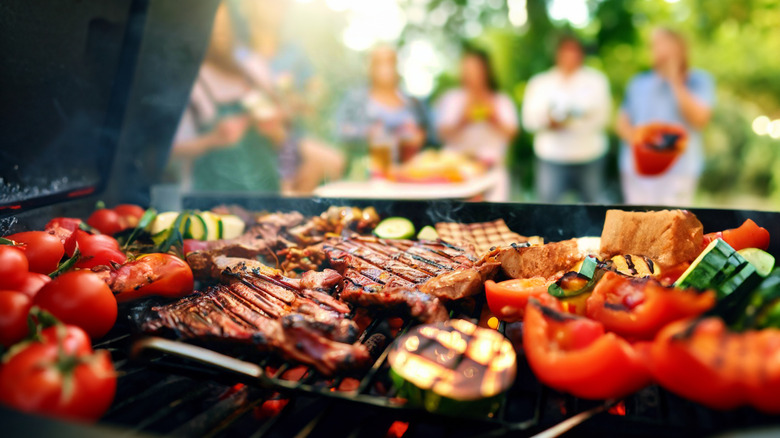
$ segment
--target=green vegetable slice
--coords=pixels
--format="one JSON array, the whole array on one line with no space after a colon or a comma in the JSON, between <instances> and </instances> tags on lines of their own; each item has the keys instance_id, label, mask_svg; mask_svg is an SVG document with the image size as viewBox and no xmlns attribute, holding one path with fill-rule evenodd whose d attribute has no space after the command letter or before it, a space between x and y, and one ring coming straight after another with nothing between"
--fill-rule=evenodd
<instances>
[{"instance_id":1,"label":"green vegetable slice","mask_svg":"<svg viewBox=\"0 0 780 438\"><path fill-rule=\"evenodd\" d=\"M384 239L412 239L415 235L415 227L411 221L402 217L391 217L381 221L374 230L374 234L378 237Z\"/></svg>"},{"instance_id":2,"label":"green vegetable slice","mask_svg":"<svg viewBox=\"0 0 780 438\"><path fill-rule=\"evenodd\" d=\"M737 252L751 264L762 277L767 277L772 271L775 265L775 258L767 252L757 248L746 248Z\"/></svg>"},{"instance_id":3,"label":"green vegetable slice","mask_svg":"<svg viewBox=\"0 0 780 438\"><path fill-rule=\"evenodd\" d=\"M587 257L583 262L578 272L568 272L556 282L549 285L548 289L548 293L558 298L567 298L577 296L592 291L596 284L603 276L604 270L598 268L598 262L596 258L592 257Z\"/></svg>"},{"instance_id":4,"label":"green vegetable slice","mask_svg":"<svg viewBox=\"0 0 780 438\"><path fill-rule=\"evenodd\" d=\"M423 227L417 235L417 239L420 240L434 241L438 239L439 236L436 230L433 226L428 225Z\"/></svg>"}]
</instances>

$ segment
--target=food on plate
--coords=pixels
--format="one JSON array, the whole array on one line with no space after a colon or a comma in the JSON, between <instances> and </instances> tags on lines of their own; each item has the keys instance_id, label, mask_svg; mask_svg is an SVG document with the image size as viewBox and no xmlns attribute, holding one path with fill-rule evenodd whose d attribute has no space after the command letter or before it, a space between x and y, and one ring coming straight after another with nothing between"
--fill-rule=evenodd
<instances>
[{"instance_id":1,"label":"food on plate","mask_svg":"<svg viewBox=\"0 0 780 438\"><path fill-rule=\"evenodd\" d=\"M431 412L439 412L454 415L478 416L495 412L500 405L502 394L507 391L514 381L516 374L516 354L511 344L505 337L494 330L481 328L466 320L455 319L443 323L418 326L396 340L388 356L391 369L390 375L399 390L399 396L406 398L412 405L422 407Z\"/></svg>"},{"instance_id":2,"label":"food on plate","mask_svg":"<svg viewBox=\"0 0 780 438\"><path fill-rule=\"evenodd\" d=\"M133 316L142 330L155 333L170 332L181 338L205 341L229 341L251 344L262 350L273 351L289 359L313 366L327 376L341 370L357 368L367 365L370 358L367 346L355 342L358 333L355 323L347 317L350 311L349 307L325 293L341 280L341 276L334 271L313 272L298 279L285 278L279 271L250 260L223 258L216 262L224 267L223 282L170 304L141 310Z\"/></svg>"},{"instance_id":3,"label":"food on plate","mask_svg":"<svg viewBox=\"0 0 780 438\"><path fill-rule=\"evenodd\" d=\"M352 302L362 295L379 292L385 288L398 287L420 291L444 301L454 300L478 294L483 291L483 284L495 274L498 266L494 261L488 261L478 266L472 251L442 242L417 242L406 240L388 240L356 236L351 238L341 238L328 240L323 248L331 267L344 276L340 297L347 302Z\"/></svg>"},{"instance_id":4,"label":"food on plate","mask_svg":"<svg viewBox=\"0 0 780 438\"><path fill-rule=\"evenodd\" d=\"M179 298L193 293L194 280L192 271L187 263L178 257L170 254L155 253L144 255L117 268L106 266L101 266L93 268L109 286L114 294L117 302L124 302L144 297L155 296L160 296L168 298Z\"/></svg>"},{"instance_id":5,"label":"food on plate","mask_svg":"<svg viewBox=\"0 0 780 438\"><path fill-rule=\"evenodd\" d=\"M510 230L503 219L499 219L489 222L474 223L466 224L454 222L440 222L435 225L436 230L440 238L445 241L457 245L473 245L478 255L481 255L489 251L494 247L505 246L528 243L533 244L540 244L544 241L537 236L529 237L522 236Z\"/></svg>"},{"instance_id":6,"label":"food on plate","mask_svg":"<svg viewBox=\"0 0 780 438\"><path fill-rule=\"evenodd\" d=\"M780 348L780 329L749 330L739 333L730 331L721 319L707 318L702 320L683 321L667 326L658 336L649 349L649 363L654 377L662 386L679 395L715 409L730 409L749 404L767 413L780 414L780 399L777 395L780 390L780 369L777 365L778 352Z\"/></svg>"},{"instance_id":7,"label":"food on plate","mask_svg":"<svg viewBox=\"0 0 780 438\"><path fill-rule=\"evenodd\" d=\"M613 333L608 333L600 322L563 312L556 300L546 300L544 304L535 298L531 298L526 308L523 328L523 345L529 365L541 382L551 387L578 397L593 399L614 399L630 394L650 383L649 373L640 354L625 340Z\"/></svg>"},{"instance_id":8,"label":"food on plate","mask_svg":"<svg viewBox=\"0 0 780 438\"><path fill-rule=\"evenodd\" d=\"M637 128L632 143L636 168L641 175L654 176L664 173L673 165L686 148L687 144L687 133L684 127L677 125L661 123L651 123Z\"/></svg>"},{"instance_id":9,"label":"food on plate","mask_svg":"<svg viewBox=\"0 0 780 438\"><path fill-rule=\"evenodd\" d=\"M381 239L412 239L415 235L415 227L411 221L402 217L391 217L383 220L374 228L374 234Z\"/></svg>"},{"instance_id":10,"label":"food on plate","mask_svg":"<svg viewBox=\"0 0 780 438\"><path fill-rule=\"evenodd\" d=\"M708 244L713 240L722 239L736 250L751 248L756 248L764 250L768 248L770 240L769 232L765 228L759 227L752 219L747 219L740 227L719 232L709 233L704 236L704 245Z\"/></svg>"},{"instance_id":11,"label":"food on plate","mask_svg":"<svg viewBox=\"0 0 780 438\"><path fill-rule=\"evenodd\" d=\"M703 228L696 216L686 210L668 210L649 212L629 212L618 210L607 210L601 240L601 258L609 258L616 255L633 254L648 257L662 268L670 267L694 260L701 250L703 237Z\"/></svg>"},{"instance_id":12,"label":"food on plate","mask_svg":"<svg viewBox=\"0 0 780 438\"><path fill-rule=\"evenodd\" d=\"M57 325L43 330L40 341L33 341L10 355L0 369L0 403L20 411L82 421L95 421L103 415L113 400L116 390L116 377L110 355L106 350L92 351L88 338L78 327Z\"/></svg>"},{"instance_id":13,"label":"food on plate","mask_svg":"<svg viewBox=\"0 0 780 438\"><path fill-rule=\"evenodd\" d=\"M439 239L438 233L434 227L429 225L426 225L418 232L417 237L418 240L427 240L434 241Z\"/></svg>"},{"instance_id":14,"label":"food on plate","mask_svg":"<svg viewBox=\"0 0 780 438\"><path fill-rule=\"evenodd\" d=\"M505 321L516 321L522 319L528 300L533 297L538 297L548 293L548 286L550 283L545 277L533 277L529 278L517 279L503 281L498 283L489 280L485 282L486 300L491 312Z\"/></svg>"},{"instance_id":15,"label":"food on plate","mask_svg":"<svg viewBox=\"0 0 780 438\"><path fill-rule=\"evenodd\" d=\"M63 244L57 237L43 231L30 231L13 234L5 237L16 243L15 247L22 250L24 252L29 264L29 271L41 274L49 274L55 271L64 254L65 250Z\"/></svg>"},{"instance_id":16,"label":"food on plate","mask_svg":"<svg viewBox=\"0 0 780 438\"><path fill-rule=\"evenodd\" d=\"M28 315L33 302L27 295L16 291L0 290L0 345L7 348L15 344L23 339L29 334L28 319Z\"/></svg>"},{"instance_id":17,"label":"food on plate","mask_svg":"<svg viewBox=\"0 0 780 438\"><path fill-rule=\"evenodd\" d=\"M486 170L484 165L460 153L449 151L426 150L418 154L399 168L392 176L393 179L404 182L429 183L454 183L467 181L483 174Z\"/></svg>"},{"instance_id":18,"label":"food on plate","mask_svg":"<svg viewBox=\"0 0 780 438\"><path fill-rule=\"evenodd\" d=\"M651 339L664 327L671 322L700 315L713 307L716 301L716 294L711 291L700 291L693 289L683 290L672 287L665 287L653 279L639 279L623 276L608 271L597 284L586 304L586 313L589 318L601 322L605 329L630 339Z\"/></svg>"},{"instance_id":19,"label":"food on plate","mask_svg":"<svg viewBox=\"0 0 780 438\"><path fill-rule=\"evenodd\" d=\"M564 241L547 243L542 245L532 246L526 245L514 245L498 248L490 253L501 265L501 270L510 278L523 278L540 277L549 278L559 273L567 271L589 254L581 251L577 239L570 239Z\"/></svg>"},{"instance_id":20,"label":"food on plate","mask_svg":"<svg viewBox=\"0 0 780 438\"><path fill-rule=\"evenodd\" d=\"M65 273L54 279L40 290L35 297L34 304L40 308L47 311L64 323L78 326L88 333L92 339L98 339L105 335L113 326L117 318L117 303L108 285L96 274L87 270L78 270Z\"/></svg>"}]
</instances>

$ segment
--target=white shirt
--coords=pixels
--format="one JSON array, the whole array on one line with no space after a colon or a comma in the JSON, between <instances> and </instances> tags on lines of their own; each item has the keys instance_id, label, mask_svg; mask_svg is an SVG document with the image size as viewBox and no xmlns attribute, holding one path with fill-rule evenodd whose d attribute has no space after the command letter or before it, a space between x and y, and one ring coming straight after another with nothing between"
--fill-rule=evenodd
<instances>
[{"instance_id":1,"label":"white shirt","mask_svg":"<svg viewBox=\"0 0 780 438\"><path fill-rule=\"evenodd\" d=\"M488 163L503 164L509 143L511 139L487 121L471 123L463 128L453 139L445 144L444 148L468 154ZM438 128L456 126L462 118L468 104L466 91L460 89L456 89L447 92L438 102L436 123ZM518 115L513 102L507 95L500 93L495 96L495 107L496 115L505 126L518 127Z\"/></svg>"},{"instance_id":2,"label":"white shirt","mask_svg":"<svg viewBox=\"0 0 780 438\"><path fill-rule=\"evenodd\" d=\"M608 82L603 73L588 67L582 67L569 77L565 77L560 71L555 68L534 76L527 85L522 108L523 125L528 131L535 132L534 143L534 151L537 157L547 161L566 164L586 163L602 157L607 152L607 139L604 130L608 122L611 106L611 100ZM558 129L550 129L550 118L561 121L565 127Z\"/></svg>"}]
</instances>

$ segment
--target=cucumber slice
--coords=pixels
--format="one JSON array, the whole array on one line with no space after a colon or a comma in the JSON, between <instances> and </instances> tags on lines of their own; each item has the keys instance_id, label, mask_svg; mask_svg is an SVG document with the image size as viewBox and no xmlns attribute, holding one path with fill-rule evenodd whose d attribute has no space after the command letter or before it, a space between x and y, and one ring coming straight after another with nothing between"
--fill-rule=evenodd
<instances>
[{"instance_id":1,"label":"cucumber slice","mask_svg":"<svg viewBox=\"0 0 780 438\"><path fill-rule=\"evenodd\" d=\"M150 234L154 235L158 235L162 232L167 231L172 226L176 219L179 215L179 212L170 211L172 212L167 212L159 213L156 217L153 222L150 230Z\"/></svg>"},{"instance_id":2,"label":"cucumber slice","mask_svg":"<svg viewBox=\"0 0 780 438\"><path fill-rule=\"evenodd\" d=\"M246 224L244 222L240 217L233 215L220 215L221 220L219 224L222 228L216 232L220 237L220 239L233 239L239 237L244 233Z\"/></svg>"},{"instance_id":3,"label":"cucumber slice","mask_svg":"<svg viewBox=\"0 0 780 438\"><path fill-rule=\"evenodd\" d=\"M770 254L758 248L747 248L739 251L738 252L741 256L751 264L762 277L767 277L773 269L775 265L775 258Z\"/></svg>"},{"instance_id":4,"label":"cucumber slice","mask_svg":"<svg viewBox=\"0 0 780 438\"><path fill-rule=\"evenodd\" d=\"M435 228L429 225L423 227L417 235L417 240L424 240L433 241L438 240L439 236Z\"/></svg>"},{"instance_id":5,"label":"cucumber slice","mask_svg":"<svg viewBox=\"0 0 780 438\"><path fill-rule=\"evenodd\" d=\"M381 221L374 230L374 234L378 237L384 239L412 239L415 235L415 227L411 221L402 217L391 217Z\"/></svg>"},{"instance_id":6,"label":"cucumber slice","mask_svg":"<svg viewBox=\"0 0 780 438\"><path fill-rule=\"evenodd\" d=\"M718 277L727 265L734 265L739 266L744 264L745 260L732 248L724 241L720 239L716 239L708 245L676 282L675 285L681 288L687 288L691 287L704 290L713 286L714 280Z\"/></svg>"}]
</instances>

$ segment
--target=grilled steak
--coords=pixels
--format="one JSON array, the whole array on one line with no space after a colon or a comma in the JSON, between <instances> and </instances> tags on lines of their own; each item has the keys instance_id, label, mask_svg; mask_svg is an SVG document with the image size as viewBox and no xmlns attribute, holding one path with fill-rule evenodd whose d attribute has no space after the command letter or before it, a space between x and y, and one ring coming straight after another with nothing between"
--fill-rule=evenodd
<instances>
[{"instance_id":1,"label":"grilled steak","mask_svg":"<svg viewBox=\"0 0 780 438\"><path fill-rule=\"evenodd\" d=\"M471 251L441 242L416 242L401 240L383 240L371 237L354 236L349 238L331 239L322 245L331 266L343 276L340 296L342 300L359 306L384 307L392 311L400 311L423 321L431 321L443 318L444 312L441 302L459 299L482 292L484 280L492 277L497 268L497 263L485 263L480 266L475 266L476 259Z\"/></svg>"},{"instance_id":2,"label":"grilled steak","mask_svg":"<svg viewBox=\"0 0 780 438\"><path fill-rule=\"evenodd\" d=\"M148 332L172 332L184 339L219 340L252 343L264 350L275 351L283 356L315 367L324 374L329 375L339 370L363 366L370 360L368 350L363 344L354 344L358 334L357 325L347 317L350 310L347 305L333 298L326 292L341 280L341 276L333 270L307 273L300 279L292 279L282 276L280 272L253 261L223 257L218 257L214 264L223 267L222 283L168 305L154 307L138 322L142 330Z\"/></svg>"}]
</instances>

